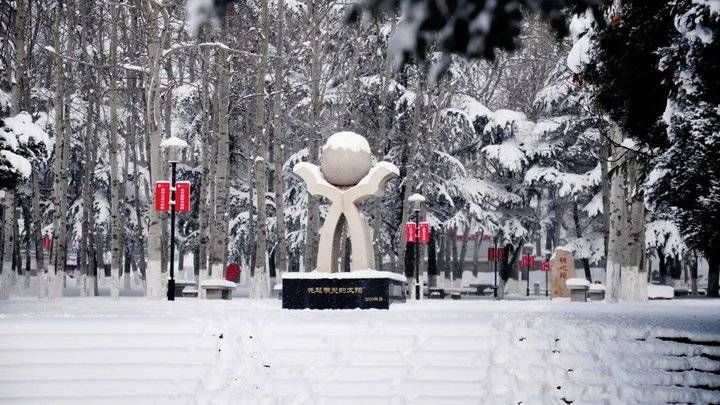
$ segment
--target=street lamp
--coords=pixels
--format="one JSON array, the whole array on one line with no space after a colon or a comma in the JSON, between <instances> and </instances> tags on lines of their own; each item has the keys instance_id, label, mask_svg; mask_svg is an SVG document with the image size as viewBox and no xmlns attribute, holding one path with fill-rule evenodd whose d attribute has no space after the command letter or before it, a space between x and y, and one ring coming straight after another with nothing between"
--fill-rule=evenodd
<instances>
[{"instance_id":1,"label":"street lamp","mask_svg":"<svg viewBox=\"0 0 720 405\"><path fill-rule=\"evenodd\" d=\"M175 297L174 262L175 238L175 217L176 213L175 198L176 174L176 167L181 152L189 146L187 142L175 136L170 137L162 140L160 145L161 149L167 151L168 160L171 166L170 212L170 252L169 265L170 263L167 297L169 301L174 301Z\"/></svg>"},{"instance_id":2,"label":"street lamp","mask_svg":"<svg viewBox=\"0 0 720 405\"><path fill-rule=\"evenodd\" d=\"M407 200L413 204L413 208L415 215L415 220L416 230L420 230L420 212L422 203L426 201L426 198L420 194L416 193L411 195ZM419 280L419 256L420 244L418 239L415 244L415 296L416 300L420 300L421 294L421 288Z\"/></svg>"}]
</instances>

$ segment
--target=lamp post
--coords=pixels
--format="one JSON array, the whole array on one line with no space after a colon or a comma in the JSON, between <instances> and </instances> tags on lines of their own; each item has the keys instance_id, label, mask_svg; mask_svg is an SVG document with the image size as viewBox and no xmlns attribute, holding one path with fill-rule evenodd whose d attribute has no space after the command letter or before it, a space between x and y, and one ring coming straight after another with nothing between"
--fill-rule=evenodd
<instances>
[{"instance_id":1,"label":"lamp post","mask_svg":"<svg viewBox=\"0 0 720 405\"><path fill-rule=\"evenodd\" d=\"M167 150L168 158L171 168L170 201L170 237L169 278L167 288L167 297L169 301L174 301L175 297L174 263L175 243L175 225L176 207L175 203L176 169L180 153L189 146L187 142L175 136L170 137L162 140L160 145L161 149Z\"/></svg>"},{"instance_id":2,"label":"lamp post","mask_svg":"<svg viewBox=\"0 0 720 405\"><path fill-rule=\"evenodd\" d=\"M420 194L416 193L407 198L409 199L407 200L413 204L413 208L415 215L415 229L419 231L420 227L420 212L422 203L426 201L426 198ZM418 239L415 245L415 272L414 276L415 280L415 299L420 301L422 292L419 279L419 258L420 242Z\"/></svg>"}]
</instances>

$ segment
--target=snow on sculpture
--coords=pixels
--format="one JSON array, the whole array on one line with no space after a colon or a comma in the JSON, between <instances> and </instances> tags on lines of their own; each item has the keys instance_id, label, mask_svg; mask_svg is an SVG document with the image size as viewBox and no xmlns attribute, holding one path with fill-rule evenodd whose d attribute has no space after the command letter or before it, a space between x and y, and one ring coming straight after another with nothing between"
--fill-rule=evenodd
<instances>
[{"instance_id":1,"label":"snow on sculpture","mask_svg":"<svg viewBox=\"0 0 720 405\"><path fill-rule=\"evenodd\" d=\"M381 196L386 183L399 175L399 170L394 164L387 162L372 163L372 154L366 139L361 135L351 132L339 132L330 137L322 148L321 167L307 162L302 162L295 165L292 171L304 180L311 194L328 198L331 204L324 223L319 232L320 236L317 257L317 271L331 273L335 271L339 252L339 241L343 224L347 223L348 233L352 242L351 271L375 269L372 233L366 217L360 212L359 203L372 196Z\"/></svg>"}]
</instances>

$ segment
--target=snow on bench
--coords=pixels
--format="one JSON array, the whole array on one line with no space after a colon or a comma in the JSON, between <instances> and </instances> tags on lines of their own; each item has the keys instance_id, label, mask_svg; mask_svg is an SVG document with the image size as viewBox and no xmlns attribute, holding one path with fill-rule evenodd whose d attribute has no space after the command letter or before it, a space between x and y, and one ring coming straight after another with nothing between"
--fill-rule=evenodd
<instances>
[{"instance_id":1,"label":"snow on bench","mask_svg":"<svg viewBox=\"0 0 720 405\"><path fill-rule=\"evenodd\" d=\"M648 285L648 299L674 299L674 289L672 286L658 285Z\"/></svg>"},{"instance_id":2,"label":"snow on bench","mask_svg":"<svg viewBox=\"0 0 720 405\"><path fill-rule=\"evenodd\" d=\"M571 302L587 302L588 290L590 286L590 282L584 278L571 278L567 279L565 283L570 291Z\"/></svg>"},{"instance_id":3,"label":"snow on bench","mask_svg":"<svg viewBox=\"0 0 720 405\"><path fill-rule=\"evenodd\" d=\"M224 299L228 300L232 298L232 292L236 287L236 283L227 280L221 279L205 279L200 284L200 288L205 290L205 297L208 299Z\"/></svg>"}]
</instances>

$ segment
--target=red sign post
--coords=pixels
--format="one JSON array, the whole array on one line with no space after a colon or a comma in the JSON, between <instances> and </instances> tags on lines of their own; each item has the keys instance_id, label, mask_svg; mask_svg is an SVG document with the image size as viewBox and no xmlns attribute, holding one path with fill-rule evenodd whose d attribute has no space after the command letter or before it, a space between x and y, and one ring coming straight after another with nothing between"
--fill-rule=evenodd
<instances>
[{"instance_id":1,"label":"red sign post","mask_svg":"<svg viewBox=\"0 0 720 405\"><path fill-rule=\"evenodd\" d=\"M52 249L52 237L48 235L44 235L42 239L42 246L44 250L49 251Z\"/></svg>"},{"instance_id":2,"label":"red sign post","mask_svg":"<svg viewBox=\"0 0 720 405\"><path fill-rule=\"evenodd\" d=\"M186 213L190 211L190 190L191 190L189 181L177 181L175 188L176 188L175 195L176 207L176 212L181 213Z\"/></svg>"},{"instance_id":3,"label":"red sign post","mask_svg":"<svg viewBox=\"0 0 720 405\"><path fill-rule=\"evenodd\" d=\"M165 212L169 211L170 207L170 181L158 181L155 183L154 206L156 211Z\"/></svg>"},{"instance_id":4,"label":"red sign post","mask_svg":"<svg viewBox=\"0 0 720 405\"><path fill-rule=\"evenodd\" d=\"M417 240L417 231L416 224L413 222L407 222L406 225L406 241L409 243L415 243Z\"/></svg>"},{"instance_id":5,"label":"red sign post","mask_svg":"<svg viewBox=\"0 0 720 405\"><path fill-rule=\"evenodd\" d=\"M550 270L550 264L548 260L543 260L541 263L540 270L544 272L549 272Z\"/></svg>"},{"instance_id":6,"label":"red sign post","mask_svg":"<svg viewBox=\"0 0 720 405\"><path fill-rule=\"evenodd\" d=\"M430 237L430 227L429 222L420 222L419 225L419 230L418 235L420 243L426 244L429 243Z\"/></svg>"}]
</instances>

